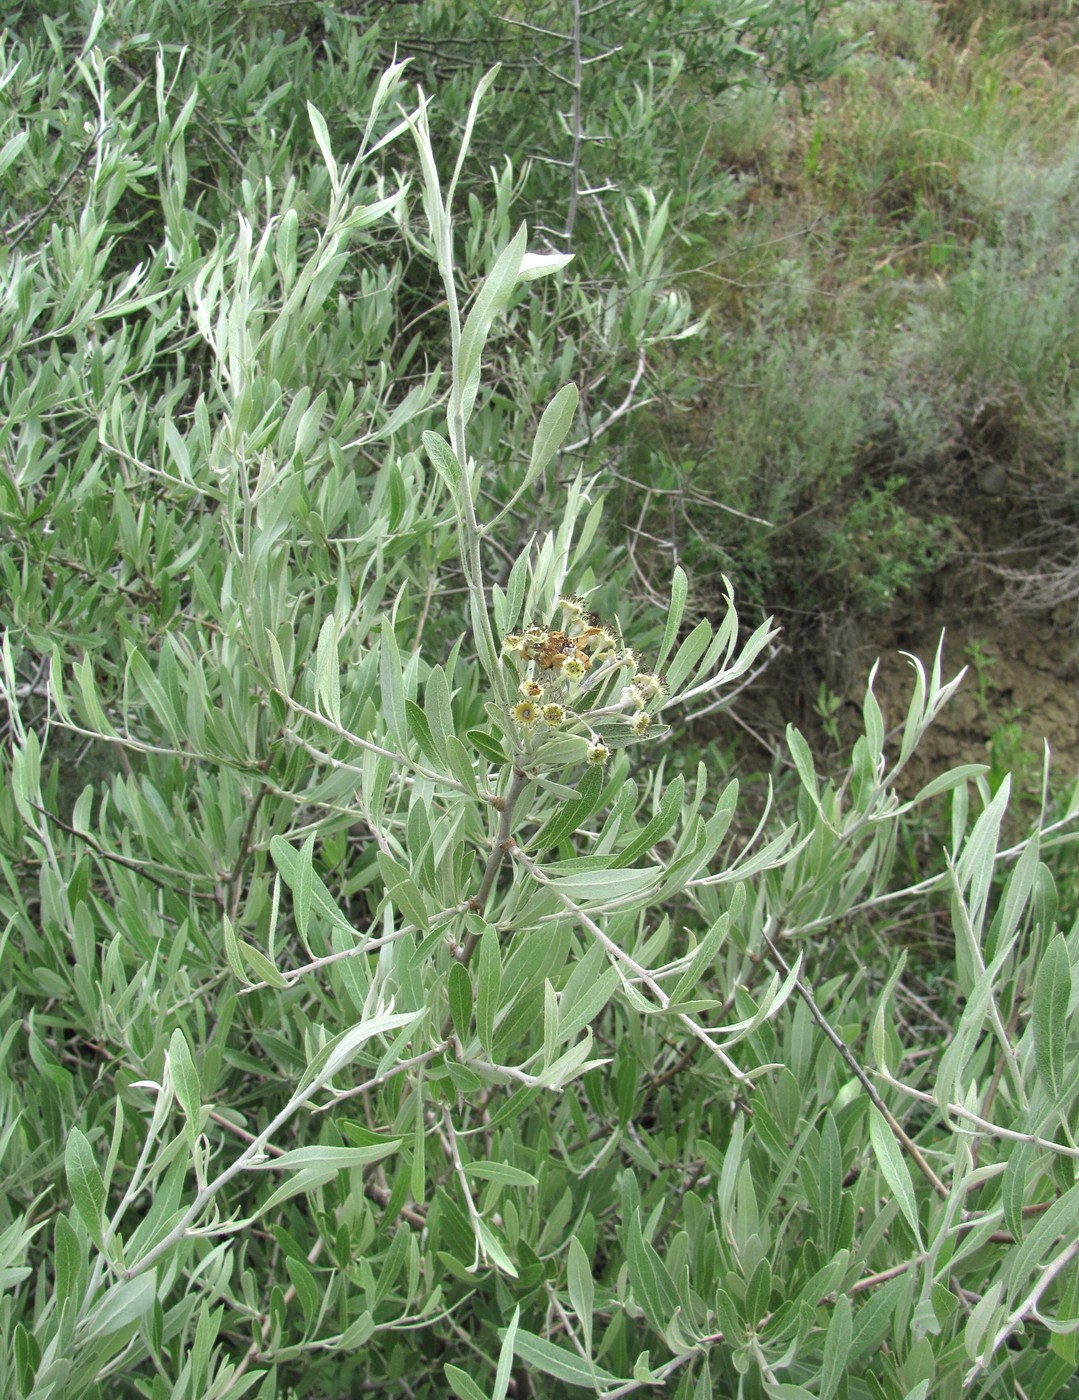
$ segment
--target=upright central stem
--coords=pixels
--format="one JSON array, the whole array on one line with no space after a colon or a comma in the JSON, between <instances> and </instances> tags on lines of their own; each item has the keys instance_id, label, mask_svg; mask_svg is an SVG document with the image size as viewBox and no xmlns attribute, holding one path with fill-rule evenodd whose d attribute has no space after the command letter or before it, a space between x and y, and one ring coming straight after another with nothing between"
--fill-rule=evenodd
<instances>
[{"instance_id":1,"label":"upright central stem","mask_svg":"<svg viewBox=\"0 0 1079 1400\"><path fill-rule=\"evenodd\" d=\"M494 885L498 870L505 855L513 846L512 828L514 812L518 801L529 780L525 772L515 766L512 770L510 782L504 799L497 831L490 850L481 883L476 895L469 901L470 909L480 914L484 910ZM458 961L467 966L481 935L471 932L466 935L456 955Z\"/></svg>"},{"instance_id":2,"label":"upright central stem","mask_svg":"<svg viewBox=\"0 0 1079 1400\"><path fill-rule=\"evenodd\" d=\"M464 403L465 386L461 377L460 354L462 331L460 311L453 270L452 224L448 204L443 207L438 242L438 261L446 295L451 337L451 388L448 424L450 443L461 469L461 479L458 523L461 545L461 558L470 599L471 620L482 662L503 713L508 713L508 700L489 614L484 586L480 548L481 530L475 508L465 426Z\"/></svg>"}]
</instances>

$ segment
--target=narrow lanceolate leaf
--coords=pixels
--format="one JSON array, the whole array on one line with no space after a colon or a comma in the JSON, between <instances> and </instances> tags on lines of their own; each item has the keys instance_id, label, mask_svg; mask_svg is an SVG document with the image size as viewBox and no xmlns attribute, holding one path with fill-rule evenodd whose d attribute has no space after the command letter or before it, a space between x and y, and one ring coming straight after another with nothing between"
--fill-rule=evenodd
<instances>
[{"instance_id":1,"label":"narrow lanceolate leaf","mask_svg":"<svg viewBox=\"0 0 1079 1400\"><path fill-rule=\"evenodd\" d=\"M531 840L530 844L533 851L540 852L556 847L585 821L599 805L603 789L603 778L600 769L594 767L587 770L578 787L577 796L560 804L550 818Z\"/></svg>"},{"instance_id":2,"label":"narrow lanceolate leaf","mask_svg":"<svg viewBox=\"0 0 1079 1400\"><path fill-rule=\"evenodd\" d=\"M961 889L969 886L967 904L969 909L972 934L980 951L984 930L984 916L990 889L996 868L996 857L999 844L1001 823L1007 808L1010 791L1010 779L1006 776L995 796L979 817L958 859L957 870Z\"/></svg>"},{"instance_id":3,"label":"narrow lanceolate leaf","mask_svg":"<svg viewBox=\"0 0 1079 1400\"><path fill-rule=\"evenodd\" d=\"M65 1214L58 1214L54 1226L54 1257L55 1298L61 1310L68 1298L78 1302L79 1282L84 1263L83 1253L78 1234Z\"/></svg>"},{"instance_id":4,"label":"narrow lanceolate leaf","mask_svg":"<svg viewBox=\"0 0 1079 1400\"><path fill-rule=\"evenodd\" d=\"M593 1022L612 996L619 982L619 975L616 968L609 966L591 981L587 987L571 1005L566 1004L566 994L564 990L559 1004L558 1035L560 1041L568 1041L582 1029Z\"/></svg>"},{"instance_id":5,"label":"narrow lanceolate leaf","mask_svg":"<svg viewBox=\"0 0 1079 1400\"><path fill-rule=\"evenodd\" d=\"M672 1005L677 1005L691 996L701 983L728 934L730 923L729 912L725 912L713 924L701 940L694 952L691 961L670 995Z\"/></svg>"},{"instance_id":6,"label":"narrow lanceolate leaf","mask_svg":"<svg viewBox=\"0 0 1079 1400\"><path fill-rule=\"evenodd\" d=\"M872 1292L867 1301L860 1306L855 1317L855 1332L850 1355L852 1361L875 1348L886 1335L894 1335L894 1318L904 1307L908 1306L913 1289L913 1276L909 1271L898 1277L890 1280Z\"/></svg>"},{"instance_id":7,"label":"narrow lanceolate leaf","mask_svg":"<svg viewBox=\"0 0 1079 1400\"><path fill-rule=\"evenodd\" d=\"M508 1390L514 1355L514 1342L518 1328L520 1309L518 1304L503 1338L491 1400L505 1400Z\"/></svg>"},{"instance_id":8,"label":"narrow lanceolate leaf","mask_svg":"<svg viewBox=\"0 0 1079 1400\"><path fill-rule=\"evenodd\" d=\"M498 1008L502 974L498 935L493 926L485 925L480 939L476 1005L477 1029L481 1043L488 1054L492 1053L495 1014Z\"/></svg>"},{"instance_id":9,"label":"narrow lanceolate leaf","mask_svg":"<svg viewBox=\"0 0 1079 1400\"><path fill-rule=\"evenodd\" d=\"M567 1285L571 1305L581 1325L584 1349L590 1356L592 1349L592 1331L595 1289L591 1265L583 1247L575 1236L570 1238L567 1259Z\"/></svg>"},{"instance_id":10,"label":"narrow lanceolate leaf","mask_svg":"<svg viewBox=\"0 0 1079 1400\"><path fill-rule=\"evenodd\" d=\"M481 1251L493 1265L515 1280L518 1276L518 1272L506 1249L494 1228L486 1224L482 1218L474 1221L476 1235Z\"/></svg>"},{"instance_id":11,"label":"narrow lanceolate leaf","mask_svg":"<svg viewBox=\"0 0 1079 1400\"><path fill-rule=\"evenodd\" d=\"M173 744L180 747L184 741L184 725L172 702L150 664L138 650L131 646L127 660L128 678L134 682L142 696L148 703L165 730Z\"/></svg>"},{"instance_id":12,"label":"narrow lanceolate leaf","mask_svg":"<svg viewBox=\"0 0 1079 1400\"><path fill-rule=\"evenodd\" d=\"M619 1379L598 1367L591 1366L576 1353L519 1328L514 1343L515 1353L525 1364L568 1384L577 1386L594 1393L597 1380L601 1385L611 1386L619 1383Z\"/></svg>"},{"instance_id":13,"label":"narrow lanceolate leaf","mask_svg":"<svg viewBox=\"0 0 1079 1400\"><path fill-rule=\"evenodd\" d=\"M377 854L377 861L391 901L405 918L419 928L425 928L429 920L421 891L406 869L397 862L386 852L380 850Z\"/></svg>"},{"instance_id":14,"label":"narrow lanceolate leaf","mask_svg":"<svg viewBox=\"0 0 1079 1400\"><path fill-rule=\"evenodd\" d=\"M831 1254L835 1248L842 1202L842 1151L838 1131L832 1114L827 1112L822 1127L818 1169L819 1211L823 1246L827 1254Z\"/></svg>"},{"instance_id":15,"label":"narrow lanceolate leaf","mask_svg":"<svg viewBox=\"0 0 1079 1400\"><path fill-rule=\"evenodd\" d=\"M547 1068L555 1060L558 1041L559 1022L558 1001L553 985L549 979L544 981L543 1049L542 1067Z\"/></svg>"},{"instance_id":16,"label":"narrow lanceolate leaf","mask_svg":"<svg viewBox=\"0 0 1079 1400\"><path fill-rule=\"evenodd\" d=\"M1027 1174L1036 1156L1036 1148L1032 1141L1016 1143L1011 1150L1002 1180L1001 1195L1006 1227L1017 1241L1021 1241L1025 1233L1022 1211L1026 1198Z\"/></svg>"},{"instance_id":17,"label":"narrow lanceolate leaf","mask_svg":"<svg viewBox=\"0 0 1079 1400\"><path fill-rule=\"evenodd\" d=\"M296 864L295 879L292 888L297 929L302 939L307 939L314 890L315 876L313 863L314 853L315 832L311 832L300 851Z\"/></svg>"},{"instance_id":18,"label":"narrow lanceolate leaf","mask_svg":"<svg viewBox=\"0 0 1079 1400\"><path fill-rule=\"evenodd\" d=\"M662 669L673 647L684 612L688 591L688 579L681 566L676 566L672 580L670 601L665 629L656 664L658 669Z\"/></svg>"},{"instance_id":19,"label":"narrow lanceolate leaf","mask_svg":"<svg viewBox=\"0 0 1079 1400\"><path fill-rule=\"evenodd\" d=\"M941 1058L933 1087L936 1100L943 1113L948 1114L952 1099L962 1099L966 1091L965 1071L976 1047L996 984L997 974L1009 955L1018 936L1016 931L1002 946L991 964L975 981L968 994L967 1002L952 1040Z\"/></svg>"},{"instance_id":20,"label":"narrow lanceolate leaf","mask_svg":"<svg viewBox=\"0 0 1079 1400\"><path fill-rule=\"evenodd\" d=\"M29 139L29 132L24 130L13 134L0 150L0 175L2 175L17 158Z\"/></svg>"},{"instance_id":21,"label":"narrow lanceolate leaf","mask_svg":"<svg viewBox=\"0 0 1079 1400\"><path fill-rule=\"evenodd\" d=\"M1079 1221L1079 1184L1074 1184L1061 1196L1057 1198L1045 1213L1037 1218L1023 1241L1010 1257L1007 1270L1007 1302L1012 1307L1029 1286L1031 1279L1035 1277L1044 1255L1063 1241L1067 1244L1076 1238Z\"/></svg>"},{"instance_id":22,"label":"narrow lanceolate leaf","mask_svg":"<svg viewBox=\"0 0 1079 1400\"><path fill-rule=\"evenodd\" d=\"M882 1172L901 1210L911 1229L919 1248L922 1248L915 1193L909 1170L900 1148L886 1120L875 1105L870 1105L869 1115L870 1140Z\"/></svg>"},{"instance_id":23,"label":"narrow lanceolate leaf","mask_svg":"<svg viewBox=\"0 0 1079 1400\"><path fill-rule=\"evenodd\" d=\"M839 1387L850 1352L853 1336L853 1319L851 1302L848 1296L844 1294L837 1299L825 1339L819 1394L819 1400L831 1400Z\"/></svg>"},{"instance_id":24,"label":"narrow lanceolate leaf","mask_svg":"<svg viewBox=\"0 0 1079 1400\"><path fill-rule=\"evenodd\" d=\"M444 1367L444 1373L455 1396L460 1400L488 1400L486 1394L467 1372L447 1362Z\"/></svg>"},{"instance_id":25,"label":"narrow lanceolate leaf","mask_svg":"<svg viewBox=\"0 0 1079 1400\"><path fill-rule=\"evenodd\" d=\"M527 232L523 223L517 233L500 255L480 289L462 331L460 344L458 370L459 383L455 387L455 393L451 401L458 399L466 423L473 408L479 381L482 353L494 319L506 308L516 285L521 262L524 255Z\"/></svg>"},{"instance_id":26,"label":"narrow lanceolate leaf","mask_svg":"<svg viewBox=\"0 0 1079 1400\"><path fill-rule=\"evenodd\" d=\"M389 1034L415 1023L425 1012L399 1013L381 1012L372 1018L363 1020L334 1039L314 1056L301 1078L298 1092L306 1091L310 1086L324 1084L349 1063L367 1041L377 1036Z\"/></svg>"},{"instance_id":27,"label":"narrow lanceolate leaf","mask_svg":"<svg viewBox=\"0 0 1079 1400\"><path fill-rule=\"evenodd\" d=\"M434 665L429 673L424 692L424 712L438 752L443 752L448 738L454 735L454 722L450 689L446 674L442 666Z\"/></svg>"},{"instance_id":28,"label":"narrow lanceolate leaf","mask_svg":"<svg viewBox=\"0 0 1079 1400\"><path fill-rule=\"evenodd\" d=\"M667 680L671 694L676 695L707 648L712 636L711 624L703 618L682 643L666 671Z\"/></svg>"},{"instance_id":29,"label":"narrow lanceolate leaf","mask_svg":"<svg viewBox=\"0 0 1079 1400\"><path fill-rule=\"evenodd\" d=\"M574 258L575 254L542 253L526 253L522 259L518 274L518 281L533 281L563 270Z\"/></svg>"},{"instance_id":30,"label":"narrow lanceolate leaf","mask_svg":"<svg viewBox=\"0 0 1079 1400\"><path fill-rule=\"evenodd\" d=\"M1070 958L1064 935L1058 932L1051 941L1042 959L1035 978L1033 1000L1033 1026L1035 1057L1038 1074L1047 1092L1054 1101L1059 1099L1064 1081L1068 1012L1072 986Z\"/></svg>"},{"instance_id":31,"label":"narrow lanceolate leaf","mask_svg":"<svg viewBox=\"0 0 1079 1400\"><path fill-rule=\"evenodd\" d=\"M156 1277L154 1273L149 1273L108 1289L101 1300L91 1311L81 1324L80 1334L85 1342L114 1334L148 1311L154 1303L156 1292Z\"/></svg>"},{"instance_id":32,"label":"narrow lanceolate leaf","mask_svg":"<svg viewBox=\"0 0 1079 1400\"><path fill-rule=\"evenodd\" d=\"M380 630L380 678L382 697L382 708L395 742L407 752L407 723L401 659L392 623L388 617L383 617Z\"/></svg>"},{"instance_id":33,"label":"narrow lanceolate leaf","mask_svg":"<svg viewBox=\"0 0 1079 1400\"><path fill-rule=\"evenodd\" d=\"M325 618L319 634L316 658L316 692L320 706L329 719L340 727L340 672L338 651L336 618L331 614Z\"/></svg>"},{"instance_id":34,"label":"narrow lanceolate leaf","mask_svg":"<svg viewBox=\"0 0 1079 1400\"><path fill-rule=\"evenodd\" d=\"M501 63L497 63L481 78L474 91L466 120L453 173L446 193L445 208L448 217L455 189L470 148L475 124L483 99L500 72Z\"/></svg>"},{"instance_id":35,"label":"narrow lanceolate leaf","mask_svg":"<svg viewBox=\"0 0 1079 1400\"><path fill-rule=\"evenodd\" d=\"M608 869L592 870L555 877L552 882L558 890L569 898L579 902L614 900L636 896L654 884L662 872L658 867L638 869Z\"/></svg>"},{"instance_id":36,"label":"narrow lanceolate leaf","mask_svg":"<svg viewBox=\"0 0 1079 1400\"><path fill-rule=\"evenodd\" d=\"M288 981L276 967L273 962L257 949L243 940L238 940L238 949L255 979L277 988L282 989L288 986Z\"/></svg>"},{"instance_id":37,"label":"narrow lanceolate leaf","mask_svg":"<svg viewBox=\"0 0 1079 1400\"><path fill-rule=\"evenodd\" d=\"M200 1129L201 1087L199 1076L189 1046L182 1030L178 1027L173 1031L168 1052L169 1066L177 1099L185 1115L189 1140L193 1141Z\"/></svg>"},{"instance_id":38,"label":"narrow lanceolate leaf","mask_svg":"<svg viewBox=\"0 0 1079 1400\"><path fill-rule=\"evenodd\" d=\"M425 431L422 435L423 446L430 460L445 483L455 504L459 502L463 472L462 467L448 442L440 435L432 431Z\"/></svg>"},{"instance_id":39,"label":"narrow lanceolate leaf","mask_svg":"<svg viewBox=\"0 0 1079 1400\"><path fill-rule=\"evenodd\" d=\"M579 399L577 387L573 384L565 384L547 406L541 418L532 450L530 463L524 485L525 489L535 481L561 446L572 423Z\"/></svg>"},{"instance_id":40,"label":"narrow lanceolate leaf","mask_svg":"<svg viewBox=\"0 0 1079 1400\"><path fill-rule=\"evenodd\" d=\"M248 975L241 952L240 942L237 938L231 922L227 915L222 915L222 922L223 938L226 960L234 976L246 985L250 985L252 980Z\"/></svg>"},{"instance_id":41,"label":"narrow lanceolate leaf","mask_svg":"<svg viewBox=\"0 0 1079 1400\"><path fill-rule=\"evenodd\" d=\"M297 265L298 235L298 212L294 209L288 209L282 217L278 229L276 241L276 254L284 290L289 290L294 279Z\"/></svg>"},{"instance_id":42,"label":"narrow lanceolate leaf","mask_svg":"<svg viewBox=\"0 0 1079 1400\"><path fill-rule=\"evenodd\" d=\"M360 1147L311 1146L290 1150L258 1162L251 1163L249 1169L276 1172L287 1170L298 1171L317 1169L330 1170L344 1170L378 1161L396 1151L400 1144L400 1138Z\"/></svg>"},{"instance_id":43,"label":"narrow lanceolate leaf","mask_svg":"<svg viewBox=\"0 0 1079 1400\"><path fill-rule=\"evenodd\" d=\"M416 702L406 698L405 703L406 719L410 733L416 740L425 757L437 764L446 766L445 752L436 741L424 710Z\"/></svg>"},{"instance_id":44,"label":"narrow lanceolate leaf","mask_svg":"<svg viewBox=\"0 0 1079 1400\"><path fill-rule=\"evenodd\" d=\"M625 1236L627 1261L631 1286L638 1301L654 1327L661 1332L665 1329L679 1306L678 1295L666 1267L655 1250L643 1237L638 1216L635 1211L626 1223Z\"/></svg>"},{"instance_id":45,"label":"narrow lanceolate leaf","mask_svg":"<svg viewBox=\"0 0 1079 1400\"><path fill-rule=\"evenodd\" d=\"M744 1309L747 1320L755 1328L768 1312L772 1289L772 1270L767 1257L760 1259L746 1286L746 1296Z\"/></svg>"},{"instance_id":46,"label":"narrow lanceolate leaf","mask_svg":"<svg viewBox=\"0 0 1079 1400\"><path fill-rule=\"evenodd\" d=\"M588 1031L585 1036L562 1055L552 1064L544 1068L535 1081L537 1085L553 1089L559 1089L578 1075L610 1063L607 1059L588 1059L592 1048L592 1032Z\"/></svg>"},{"instance_id":47,"label":"narrow lanceolate leaf","mask_svg":"<svg viewBox=\"0 0 1079 1400\"><path fill-rule=\"evenodd\" d=\"M283 836L273 836L270 843L271 857L293 894L297 917L307 919L313 911L328 922L351 932L351 925L338 908L330 892L313 867L313 845L310 837L301 851L297 852Z\"/></svg>"},{"instance_id":48,"label":"narrow lanceolate leaf","mask_svg":"<svg viewBox=\"0 0 1079 1400\"><path fill-rule=\"evenodd\" d=\"M312 103L308 102L307 109L316 142L322 155L333 188L336 192L340 184L337 164L333 156L328 128L324 117Z\"/></svg>"},{"instance_id":49,"label":"narrow lanceolate leaf","mask_svg":"<svg viewBox=\"0 0 1079 1400\"><path fill-rule=\"evenodd\" d=\"M65 1171L73 1204L95 1243L101 1248L103 1240L103 1219L106 1195L103 1180L92 1149L86 1137L76 1126L69 1131L65 1152Z\"/></svg>"},{"instance_id":50,"label":"narrow lanceolate leaf","mask_svg":"<svg viewBox=\"0 0 1079 1400\"><path fill-rule=\"evenodd\" d=\"M679 774L664 791L659 809L647 824L617 856L613 863L617 867L627 866L640 855L668 837L677 824L681 811L685 780Z\"/></svg>"},{"instance_id":51,"label":"narrow lanceolate leaf","mask_svg":"<svg viewBox=\"0 0 1079 1400\"><path fill-rule=\"evenodd\" d=\"M468 971L460 962L454 961L451 965L448 977L448 996L454 1031L461 1043L467 1042L471 1022L473 997L471 980Z\"/></svg>"},{"instance_id":52,"label":"narrow lanceolate leaf","mask_svg":"<svg viewBox=\"0 0 1079 1400\"><path fill-rule=\"evenodd\" d=\"M873 685L879 663L875 663L870 675L863 706L863 714L866 736L872 758L875 766L880 760L882 755L885 736L885 729L882 713L873 691Z\"/></svg>"},{"instance_id":53,"label":"narrow lanceolate leaf","mask_svg":"<svg viewBox=\"0 0 1079 1400\"><path fill-rule=\"evenodd\" d=\"M809 746L799 731L792 725L788 725L786 733L787 742L796 770L804 788L816 806L820 807L819 787L812 755Z\"/></svg>"},{"instance_id":54,"label":"narrow lanceolate leaf","mask_svg":"<svg viewBox=\"0 0 1079 1400\"><path fill-rule=\"evenodd\" d=\"M729 1142L723 1156L723 1161L718 1190L718 1197L721 1219L725 1228L732 1229L734 1225L733 1205L741 1161L745 1128L745 1118L740 1113L735 1119Z\"/></svg>"},{"instance_id":55,"label":"narrow lanceolate leaf","mask_svg":"<svg viewBox=\"0 0 1079 1400\"><path fill-rule=\"evenodd\" d=\"M999 1316L1003 1315L1003 1310L1000 1306L1003 1283L998 1278L986 1291L971 1310L964 1331L964 1343L968 1357L975 1362L981 1353L984 1340L991 1327L995 1328Z\"/></svg>"},{"instance_id":56,"label":"narrow lanceolate leaf","mask_svg":"<svg viewBox=\"0 0 1079 1400\"><path fill-rule=\"evenodd\" d=\"M475 1161L465 1164L464 1169L465 1175L471 1178L490 1181L503 1185L524 1188L535 1188L538 1184L538 1179L530 1173L506 1163L491 1161Z\"/></svg>"}]
</instances>

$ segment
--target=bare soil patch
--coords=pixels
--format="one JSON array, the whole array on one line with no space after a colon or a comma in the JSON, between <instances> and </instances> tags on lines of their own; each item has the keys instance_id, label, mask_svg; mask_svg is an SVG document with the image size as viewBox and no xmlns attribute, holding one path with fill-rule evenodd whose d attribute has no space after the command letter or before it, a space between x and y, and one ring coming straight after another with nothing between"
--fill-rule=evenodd
<instances>
[{"instance_id":1,"label":"bare soil patch","mask_svg":"<svg viewBox=\"0 0 1079 1400\"><path fill-rule=\"evenodd\" d=\"M1016 789L1033 791L1039 786L1043 743L1050 745L1054 791L1079 777L1079 633L1076 600L1067 599L1036 608L1019 608L999 569L1036 571L1054 552L1046 537L1044 503L1033 503L1025 482L991 475L985 491L985 467L972 464L968 472L949 473L947 489L933 492L935 509L948 515L956 538L952 561L884 615L875 617L838 616L811 624L783 617L785 648L761 679L738 699L735 714L717 721L717 736L741 735L741 752L761 757L760 744L745 741L749 732L769 746L780 742L786 721L794 721L814 746L823 767L848 752L862 729L861 711L869 670L880 661L873 688L890 734L897 737L905 720L914 678L907 652L930 669L943 633L942 673L946 679L967 667L963 685L926 736L902 778L904 793L911 793L942 771L961 763L978 762L1013 771ZM842 702L834 717L840 737L838 748L816 707L821 683Z\"/></svg>"}]
</instances>

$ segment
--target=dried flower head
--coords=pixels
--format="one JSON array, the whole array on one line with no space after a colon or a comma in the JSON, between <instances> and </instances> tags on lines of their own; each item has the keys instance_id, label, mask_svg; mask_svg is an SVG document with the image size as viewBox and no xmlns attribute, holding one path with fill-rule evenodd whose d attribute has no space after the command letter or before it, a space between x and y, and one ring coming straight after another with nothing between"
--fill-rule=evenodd
<instances>
[{"instance_id":1,"label":"dried flower head","mask_svg":"<svg viewBox=\"0 0 1079 1400\"><path fill-rule=\"evenodd\" d=\"M664 678L647 670L633 649L625 646L617 628L606 623L580 596L568 593L557 597L560 622L530 624L519 632L505 635L502 652L513 659L517 670L519 699L512 709L512 719L527 736L521 744L530 756L547 729L565 727L573 734L586 736L585 759L589 765L601 767L609 762L611 750L592 726L620 712L633 736L642 740L654 729L656 699L667 692Z\"/></svg>"}]
</instances>

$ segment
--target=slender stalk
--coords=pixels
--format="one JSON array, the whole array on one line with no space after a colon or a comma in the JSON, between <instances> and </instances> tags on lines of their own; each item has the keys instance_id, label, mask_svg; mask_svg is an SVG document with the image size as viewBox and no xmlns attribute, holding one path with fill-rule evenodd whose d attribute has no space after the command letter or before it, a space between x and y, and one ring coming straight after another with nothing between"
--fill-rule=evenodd
<instances>
[{"instance_id":1,"label":"slender stalk","mask_svg":"<svg viewBox=\"0 0 1079 1400\"><path fill-rule=\"evenodd\" d=\"M475 1248L473 1269L477 1268L482 1257L486 1263L486 1251L483 1246L480 1230L482 1220L473 1199L461 1157L456 1134L449 1105L445 1104L443 1108L443 1116L447 1137L443 1141L443 1145L446 1150L465 1199L469 1218L473 1228Z\"/></svg>"},{"instance_id":2,"label":"slender stalk","mask_svg":"<svg viewBox=\"0 0 1079 1400\"><path fill-rule=\"evenodd\" d=\"M451 447L461 468L458 526L461 544L461 558L470 598L470 612L481 660L502 711L508 712L508 699L489 613L483 579L481 548L482 530L476 513L467 443L464 405L466 388L461 369L462 318L454 274L453 229L450 205L453 191L443 199L438 189L438 206L429 208L438 266L445 293L451 344L451 379L450 404L447 419ZM414 128L430 183L437 187L437 177L430 145L430 137L425 121ZM429 192L432 198L437 190L433 188Z\"/></svg>"},{"instance_id":3,"label":"slender stalk","mask_svg":"<svg viewBox=\"0 0 1079 1400\"><path fill-rule=\"evenodd\" d=\"M310 1082L297 1090L280 1111L233 1162L198 1190L192 1202L161 1240L130 1267L115 1269L122 1279L129 1280L139 1276L151 1269L181 1241L194 1232L192 1228L208 1206L228 1183L269 1151L269 1145L276 1134L297 1112L316 1095L342 1066L340 1061L335 1066L332 1057L321 1072L316 1074ZM416 1020L414 1015L380 1014L362 1026L365 1039L397 1029ZM219 1227L219 1233L234 1232L246 1227L250 1221L232 1221ZM359 1046L354 1042L353 1053Z\"/></svg>"},{"instance_id":4,"label":"slender stalk","mask_svg":"<svg viewBox=\"0 0 1079 1400\"><path fill-rule=\"evenodd\" d=\"M493 889L499 868L506 853L515 847L512 835L513 816L519 799L529 781L528 775L514 765L508 788L503 801L497 832L492 843L480 885L475 896L468 901L469 912L482 913ZM453 955L463 965L468 967L481 935L469 931ZM448 1016L442 1025L441 1036L446 1040L453 1028L452 1016Z\"/></svg>"},{"instance_id":5,"label":"slender stalk","mask_svg":"<svg viewBox=\"0 0 1079 1400\"><path fill-rule=\"evenodd\" d=\"M262 1319L261 1334L261 1342L252 1342L231 1378L231 1385L235 1385L236 1380L245 1373L252 1363L258 1360L262 1349L270 1339L272 1328L272 1318L268 1308ZM307 1264L315 1265L324 1248L324 1240L320 1235L306 1257ZM295 1285L290 1283L283 1293L281 1307L286 1308L294 1302L297 1290Z\"/></svg>"},{"instance_id":6,"label":"slender stalk","mask_svg":"<svg viewBox=\"0 0 1079 1400\"><path fill-rule=\"evenodd\" d=\"M796 978L795 987L816 1022L838 1051L848 1067L862 1085L875 1107L881 1112L892 1132L936 1192L943 1199L948 1199L948 1191L916 1145L892 1113L864 1069L819 1008L812 993L801 979ZM766 930L761 933L772 960L784 976L790 975L791 968Z\"/></svg>"},{"instance_id":7,"label":"slender stalk","mask_svg":"<svg viewBox=\"0 0 1079 1400\"><path fill-rule=\"evenodd\" d=\"M1041 1269L1031 1289L1008 1316L993 1338L988 1354L993 1355L1023 1323L1028 1316L1037 1316L1037 1306L1042 1296L1057 1278L1079 1254L1079 1238L1071 1242L1048 1264ZM965 1377L965 1385L969 1386L978 1373L984 1369L984 1362L979 1359Z\"/></svg>"},{"instance_id":8,"label":"slender stalk","mask_svg":"<svg viewBox=\"0 0 1079 1400\"><path fill-rule=\"evenodd\" d=\"M400 1061L391 1068L352 1088L338 1093L327 1103L315 1106L312 1112L316 1114L334 1110L344 1101L358 1096L367 1094L401 1074L406 1073L428 1062L444 1052L447 1047L445 1043L440 1043L425 1051L407 1059Z\"/></svg>"},{"instance_id":9,"label":"slender stalk","mask_svg":"<svg viewBox=\"0 0 1079 1400\"><path fill-rule=\"evenodd\" d=\"M573 234L579 199L581 158L583 145L582 90L583 68L581 42L581 13L580 0L573 0L573 24L572 35L574 74L572 83L573 91L572 125L573 133L573 147L570 167L571 171L571 182L570 197L565 230L567 245Z\"/></svg>"},{"instance_id":10,"label":"slender stalk","mask_svg":"<svg viewBox=\"0 0 1079 1400\"><path fill-rule=\"evenodd\" d=\"M252 838L259 811L263 801L270 791L269 784L262 783L251 802L239 844L239 849L233 865L224 882L227 893L228 916L235 922L238 916L242 893L242 877L244 868L251 851Z\"/></svg>"},{"instance_id":11,"label":"slender stalk","mask_svg":"<svg viewBox=\"0 0 1079 1400\"><path fill-rule=\"evenodd\" d=\"M512 855L540 883L552 889L563 905L604 949L613 962L622 966L646 987L664 1011L670 1007L670 998L653 976L628 953L604 933L591 917L553 883L534 862L518 849L514 849ZM741 1070L713 1040L705 1029L686 1013L676 1012L678 1021L721 1062L727 1070L746 1090L753 1091L756 1087L751 1077ZM761 1066L759 1072L769 1067Z\"/></svg>"},{"instance_id":12,"label":"slender stalk","mask_svg":"<svg viewBox=\"0 0 1079 1400\"><path fill-rule=\"evenodd\" d=\"M1079 1161L1079 1148L1059 1143L1032 1133L1014 1130L993 1122L956 1102L949 1102L946 1107L947 1114L971 1123L979 1133L1010 1141L1032 1144L1040 1149ZM910 1086L883 1070L879 1069L874 1073L892 1087L924 1104L935 1105L937 1101L934 1095Z\"/></svg>"},{"instance_id":13,"label":"slender stalk","mask_svg":"<svg viewBox=\"0 0 1079 1400\"><path fill-rule=\"evenodd\" d=\"M470 907L479 913L485 908L503 857L512 846L512 825L514 813L520 797L529 782L528 775L518 767L514 766L501 811L498 830L487 861L479 889L474 899L469 901ZM458 959L467 963L473 944L467 938Z\"/></svg>"},{"instance_id":14,"label":"slender stalk","mask_svg":"<svg viewBox=\"0 0 1079 1400\"><path fill-rule=\"evenodd\" d=\"M317 1080L294 1096L237 1158L212 1181L198 1191L192 1203L164 1238L132 1266L118 1271L125 1280L133 1279L148 1271L182 1239L188 1235L191 1227L207 1206L229 1181L265 1152L272 1137L322 1086L322 1080ZM241 1228L237 1223L230 1228Z\"/></svg>"}]
</instances>

